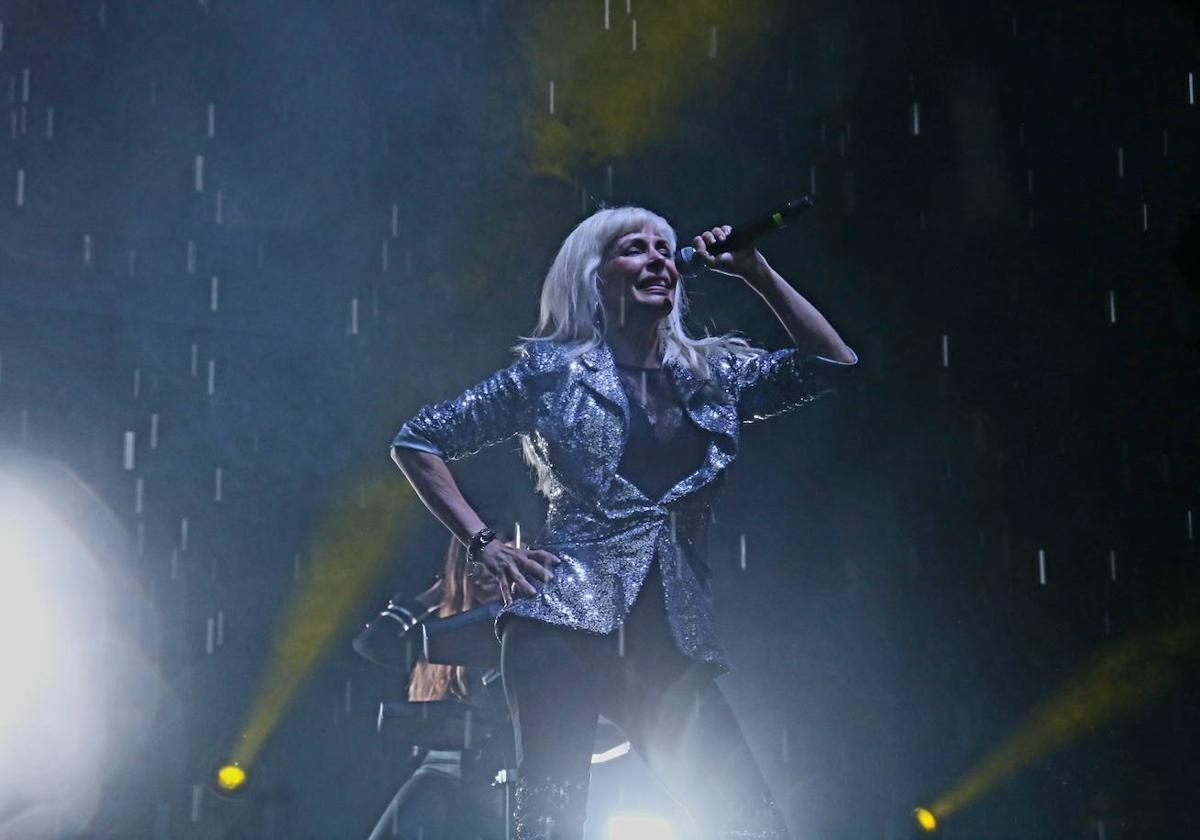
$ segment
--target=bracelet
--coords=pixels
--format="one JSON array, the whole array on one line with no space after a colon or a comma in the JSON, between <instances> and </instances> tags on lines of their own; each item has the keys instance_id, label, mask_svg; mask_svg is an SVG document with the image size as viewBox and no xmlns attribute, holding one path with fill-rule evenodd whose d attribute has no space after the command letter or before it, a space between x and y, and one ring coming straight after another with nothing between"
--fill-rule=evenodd
<instances>
[{"instance_id":1,"label":"bracelet","mask_svg":"<svg viewBox=\"0 0 1200 840\"><path fill-rule=\"evenodd\" d=\"M472 536L467 545L466 556L466 562L469 564L476 562L475 558L482 549L497 536L495 531L485 526Z\"/></svg>"}]
</instances>

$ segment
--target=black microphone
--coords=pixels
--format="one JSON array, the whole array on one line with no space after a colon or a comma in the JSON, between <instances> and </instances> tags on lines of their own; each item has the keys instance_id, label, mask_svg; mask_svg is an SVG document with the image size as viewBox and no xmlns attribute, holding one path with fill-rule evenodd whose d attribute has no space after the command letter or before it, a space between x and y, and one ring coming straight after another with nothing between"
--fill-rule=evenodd
<instances>
[{"instance_id":1,"label":"black microphone","mask_svg":"<svg viewBox=\"0 0 1200 840\"><path fill-rule=\"evenodd\" d=\"M765 234L784 227L815 205L811 195L806 194L795 200L786 202L760 215L749 221L734 227L726 239L712 244L707 247L708 252L714 255L743 249ZM705 267L703 263L695 259L695 247L687 246L678 250L675 256L676 267L684 277L694 277Z\"/></svg>"}]
</instances>

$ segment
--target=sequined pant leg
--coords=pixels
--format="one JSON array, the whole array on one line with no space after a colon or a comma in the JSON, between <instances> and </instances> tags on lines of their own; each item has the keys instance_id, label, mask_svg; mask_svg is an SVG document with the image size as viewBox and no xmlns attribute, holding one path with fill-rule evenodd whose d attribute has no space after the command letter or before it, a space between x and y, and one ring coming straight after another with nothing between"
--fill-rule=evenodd
<instances>
[{"instance_id":1,"label":"sequined pant leg","mask_svg":"<svg viewBox=\"0 0 1200 840\"><path fill-rule=\"evenodd\" d=\"M597 701L599 674L579 656L572 635L580 632L566 629L512 616L505 621L502 634L502 672L516 739L518 779L515 795L516 840L579 840L585 819L591 755L599 711Z\"/></svg>"}]
</instances>

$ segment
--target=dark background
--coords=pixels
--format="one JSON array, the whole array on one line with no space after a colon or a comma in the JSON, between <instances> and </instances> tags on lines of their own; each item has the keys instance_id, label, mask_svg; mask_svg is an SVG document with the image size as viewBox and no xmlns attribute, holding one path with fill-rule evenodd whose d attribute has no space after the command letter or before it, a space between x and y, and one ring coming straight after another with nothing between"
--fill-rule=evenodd
<instances>
[{"instance_id":1,"label":"dark background","mask_svg":"<svg viewBox=\"0 0 1200 840\"><path fill-rule=\"evenodd\" d=\"M602 2L458 2L149 2L5 2L0 77L0 454L7 464L67 464L113 511L129 533L129 550L113 561L138 590L143 608L126 622L161 677L161 696L111 760L86 838L363 837L405 771L405 751L373 734L376 703L404 686L353 655L348 640L390 593L425 587L447 539L432 515L414 515L258 757L251 796L235 803L212 797L205 777L236 740L271 658L284 607L309 571L315 533L351 493L380 481L412 495L385 452L396 426L424 403L452 395L509 362L508 347L534 326L541 279L564 234L599 202L647 204L668 216L685 236L810 190L818 209L761 246L773 264L824 312L863 361L837 395L745 431L712 537L719 608L736 671L723 681L798 838L905 838L911 809L959 782L1065 682L1114 645L1195 618L1200 349L1196 224L1200 106L1189 99L1189 74L1200 73L1195 14L1178 3L728 2L614 0L606 33ZM948 820L948 838L1167 838L1195 836L1198 727L1194 647L1170 658L1168 690L1031 759ZM512 440L452 467L485 520L535 535L542 510ZM787 336L756 294L727 277L692 281L694 331L738 329L762 347L786 347ZM586 132L606 119L596 96L643 133L620 144ZM665 20L689 35L670 55L653 52ZM561 129L566 147L548 166L537 142ZM206 653L206 626L220 614L222 643ZM135 469L122 467L125 432L137 438ZM710 25L730 33L710 58ZM555 115L548 114L547 84L557 78ZM1088 694L1103 709L1110 685Z\"/></svg>"}]
</instances>

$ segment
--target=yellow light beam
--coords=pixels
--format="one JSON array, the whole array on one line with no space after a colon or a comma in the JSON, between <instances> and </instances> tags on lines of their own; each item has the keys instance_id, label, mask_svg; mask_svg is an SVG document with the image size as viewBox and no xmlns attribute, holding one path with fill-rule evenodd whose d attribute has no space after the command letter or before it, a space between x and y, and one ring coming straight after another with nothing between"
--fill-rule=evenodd
<instances>
[{"instance_id":1,"label":"yellow light beam","mask_svg":"<svg viewBox=\"0 0 1200 840\"><path fill-rule=\"evenodd\" d=\"M1171 684L1182 661L1200 649L1200 626L1193 622L1121 642L1099 657L1081 673L1061 686L1050 698L1036 708L1024 724L1006 741L953 788L939 797L929 809L933 817L944 818L973 801L1032 760L1055 751L1107 721L1144 705L1163 693Z\"/></svg>"},{"instance_id":2,"label":"yellow light beam","mask_svg":"<svg viewBox=\"0 0 1200 840\"><path fill-rule=\"evenodd\" d=\"M338 495L342 500L316 533L310 568L287 608L278 630L271 659L249 711L241 734L229 762L247 769L278 722L297 691L333 642L351 611L359 606L363 593L383 569L414 507L415 496L402 481L388 476Z\"/></svg>"},{"instance_id":3,"label":"yellow light beam","mask_svg":"<svg viewBox=\"0 0 1200 840\"><path fill-rule=\"evenodd\" d=\"M522 47L531 76L539 92L528 126L532 142L532 171L567 178L582 168L648 148L658 141L688 142L680 135L684 112L695 96L712 102L727 84L736 60L751 49L759 36L771 32L785 6L780 0L692 0L641 4L632 16L613 8L607 30L596 17L593 0L549 3L531 0L524 25ZM555 83L553 114L549 106L549 84Z\"/></svg>"}]
</instances>

